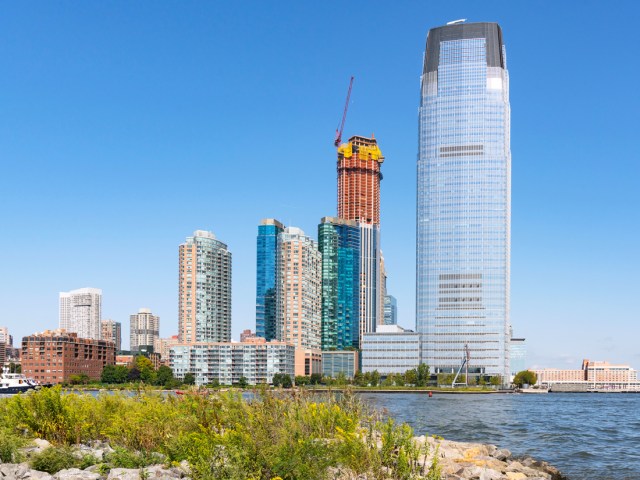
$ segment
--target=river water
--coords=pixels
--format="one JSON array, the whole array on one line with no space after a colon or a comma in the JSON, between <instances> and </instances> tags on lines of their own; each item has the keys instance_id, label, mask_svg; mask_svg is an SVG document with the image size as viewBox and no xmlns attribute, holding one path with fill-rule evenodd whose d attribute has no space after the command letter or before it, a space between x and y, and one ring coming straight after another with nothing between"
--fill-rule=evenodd
<instances>
[{"instance_id":1,"label":"river water","mask_svg":"<svg viewBox=\"0 0 640 480\"><path fill-rule=\"evenodd\" d=\"M373 407L381 410L398 421L410 424L417 435L439 435L447 439L468 442L491 443L510 450L514 455L528 455L551 463L572 480L640 480L640 394L589 394L555 393L536 395L493 394L485 395L451 394L434 394L431 399L426 394L409 393L395 394L366 392L360 397Z\"/></svg>"}]
</instances>

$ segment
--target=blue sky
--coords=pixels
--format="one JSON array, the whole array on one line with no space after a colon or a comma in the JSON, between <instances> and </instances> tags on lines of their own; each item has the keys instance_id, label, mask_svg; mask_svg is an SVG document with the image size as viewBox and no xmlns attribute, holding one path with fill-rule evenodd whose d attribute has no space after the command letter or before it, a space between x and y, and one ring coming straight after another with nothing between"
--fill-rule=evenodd
<instances>
[{"instance_id":1,"label":"blue sky","mask_svg":"<svg viewBox=\"0 0 640 480\"><path fill-rule=\"evenodd\" d=\"M638 295L640 208L638 134L640 105L637 25L640 15L638 2L580 2L580 9L569 2L280 2L123 2L5 2L0 20L0 219L0 325L7 325L16 338L58 325L58 292L92 285L104 291L103 316L121 321L128 339L128 316L144 306L161 316L161 335L177 333L177 246L196 229L212 230L233 252L233 336L255 324L255 236L260 218L274 217L316 236L320 217L336 214L335 127L339 121L350 74L356 77L344 136L374 133L386 157L382 187L382 235L390 293L398 297L400 325L414 327L415 271L415 172L420 72L427 30L455 19L499 22L503 29L511 81L513 186L512 195L512 321L516 335L528 338L529 365L577 368L582 357L640 365Z\"/></svg>"}]
</instances>

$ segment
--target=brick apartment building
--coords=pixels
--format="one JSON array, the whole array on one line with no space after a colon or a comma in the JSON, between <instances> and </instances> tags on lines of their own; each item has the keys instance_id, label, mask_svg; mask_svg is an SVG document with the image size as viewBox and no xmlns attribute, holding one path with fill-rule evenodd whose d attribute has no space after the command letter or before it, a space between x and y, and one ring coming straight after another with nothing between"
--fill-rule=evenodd
<instances>
[{"instance_id":1,"label":"brick apartment building","mask_svg":"<svg viewBox=\"0 0 640 480\"><path fill-rule=\"evenodd\" d=\"M84 373L92 380L100 379L104 366L115 364L115 343L111 341L79 338L77 334L58 329L35 334L22 338L22 373L42 383L57 383L68 382L71 376Z\"/></svg>"}]
</instances>

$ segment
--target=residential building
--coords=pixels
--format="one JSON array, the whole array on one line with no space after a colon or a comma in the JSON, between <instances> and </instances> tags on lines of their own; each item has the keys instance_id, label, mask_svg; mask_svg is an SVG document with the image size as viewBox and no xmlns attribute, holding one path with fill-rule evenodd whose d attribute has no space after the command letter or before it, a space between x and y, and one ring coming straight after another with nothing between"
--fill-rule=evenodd
<instances>
[{"instance_id":1,"label":"residential building","mask_svg":"<svg viewBox=\"0 0 640 480\"><path fill-rule=\"evenodd\" d=\"M256 336L265 338L269 341L276 338L276 268L278 252L278 236L284 229L283 224L276 219L263 219L258 227L257 247L256 301Z\"/></svg>"},{"instance_id":2,"label":"residential building","mask_svg":"<svg viewBox=\"0 0 640 480\"><path fill-rule=\"evenodd\" d=\"M70 333L77 333L79 338L101 340L101 320L102 290L95 288L83 288L66 292L59 292L59 327Z\"/></svg>"},{"instance_id":3,"label":"residential building","mask_svg":"<svg viewBox=\"0 0 640 480\"><path fill-rule=\"evenodd\" d=\"M377 327L381 322L380 314L381 310L382 277L380 271L381 261L380 238L380 226L375 224L359 223L360 233L361 248L360 259L360 328L359 335L360 341L365 333L375 332Z\"/></svg>"},{"instance_id":4,"label":"residential building","mask_svg":"<svg viewBox=\"0 0 640 480\"><path fill-rule=\"evenodd\" d=\"M322 255L322 307L321 340L322 350L340 350L359 347L360 303L360 231L358 222L331 217L323 217L318 228L318 240L319 250Z\"/></svg>"},{"instance_id":5,"label":"residential building","mask_svg":"<svg viewBox=\"0 0 640 480\"><path fill-rule=\"evenodd\" d=\"M176 335L166 338L156 338L154 342L153 347L154 352L160 354L160 360L163 365L169 365L170 355L170 349L171 347L180 343L178 335Z\"/></svg>"},{"instance_id":6,"label":"residential building","mask_svg":"<svg viewBox=\"0 0 640 480\"><path fill-rule=\"evenodd\" d=\"M9 347L13 347L13 339L11 335L9 333L8 327L0 327L0 344L3 344Z\"/></svg>"},{"instance_id":7,"label":"residential building","mask_svg":"<svg viewBox=\"0 0 640 480\"><path fill-rule=\"evenodd\" d=\"M514 376L519 372L526 370L526 363L527 355L526 342L525 338L511 338L510 343L510 362L511 374Z\"/></svg>"},{"instance_id":8,"label":"residential building","mask_svg":"<svg viewBox=\"0 0 640 480\"><path fill-rule=\"evenodd\" d=\"M362 372L371 372L376 370L383 376L393 373L403 373L410 369L417 368L422 361L420 353L421 334L403 328L397 325L379 325L376 332L365 333L362 340Z\"/></svg>"},{"instance_id":9,"label":"residential building","mask_svg":"<svg viewBox=\"0 0 640 480\"><path fill-rule=\"evenodd\" d=\"M254 332L249 329L246 329L241 332L240 337L240 342L243 343L247 342L256 341L257 339L264 338L264 337L257 336Z\"/></svg>"},{"instance_id":10,"label":"residential building","mask_svg":"<svg viewBox=\"0 0 640 480\"><path fill-rule=\"evenodd\" d=\"M48 330L41 333L37 333L23 338L21 360L23 374L42 383L55 383L69 382L71 375L85 374L92 380L100 379L104 366L115 364L115 344L109 341L81 338L74 332L67 332L61 328L53 331Z\"/></svg>"},{"instance_id":11,"label":"residential building","mask_svg":"<svg viewBox=\"0 0 640 480\"><path fill-rule=\"evenodd\" d=\"M4 365L6 360L7 360L7 345L4 343L0 342L0 371Z\"/></svg>"},{"instance_id":12,"label":"residential building","mask_svg":"<svg viewBox=\"0 0 640 480\"><path fill-rule=\"evenodd\" d=\"M321 254L316 241L305 235L301 229L294 227L287 227L278 237L278 247L276 293L276 338L281 341L295 345L296 349L295 375L310 375L314 373L321 373L321 364L322 274Z\"/></svg>"},{"instance_id":13,"label":"residential building","mask_svg":"<svg viewBox=\"0 0 640 480\"><path fill-rule=\"evenodd\" d=\"M138 313L130 315L130 350L133 352L138 352L142 346L148 346L153 347L155 342L159 337L159 328L160 318L152 314L150 309L146 308L140 308Z\"/></svg>"},{"instance_id":14,"label":"residential building","mask_svg":"<svg viewBox=\"0 0 640 480\"><path fill-rule=\"evenodd\" d=\"M397 325L397 301L395 297L391 295L385 295L384 300L384 325Z\"/></svg>"},{"instance_id":15,"label":"residential building","mask_svg":"<svg viewBox=\"0 0 640 480\"><path fill-rule=\"evenodd\" d=\"M423 335L423 360L436 373L458 369L467 344L470 355L470 370L477 374L500 375L507 383L511 372L509 365L510 291L511 165L509 83L502 32L496 23L454 23L429 30L423 69L419 118L419 149L417 174L416 330Z\"/></svg>"},{"instance_id":16,"label":"residential building","mask_svg":"<svg viewBox=\"0 0 640 480\"><path fill-rule=\"evenodd\" d=\"M116 351L120 351L122 348L121 323L110 319L105 319L101 321L102 339L109 341L114 342L116 349Z\"/></svg>"},{"instance_id":17,"label":"residential building","mask_svg":"<svg viewBox=\"0 0 640 480\"><path fill-rule=\"evenodd\" d=\"M179 335L181 343L214 342L231 341L231 300L232 256L226 244L216 239L214 233L198 230L179 247Z\"/></svg>"},{"instance_id":18,"label":"residential building","mask_svg":"<svg viewBox=\"0 0 640 480\"><path fill-rule=\"evenodd\" d=\"M355 374L359 369L359 356L357 350L337 350L333 351L322 351L322 375L328 377L336 378L340 373L344 374L346 378L353 378Z\"/></svg>"},{"instance_id":19,"label":"residential building","mask_svg":"<svg viewBox=\"0 0 640 480\"><path fill-rule=\"evenodd\" d=\"M248 384L272 383L274 374L285 374L294 379L294 367L295 349L293 345L278 341L267 342L263 337L258 337L253 341L244 343L232 342L199 343L187 345L183 344L172 346L170 353L170 365L176 378L183 380L186 373L194 374L197 386L206 385L215 381L223 385L238 384L242 376L246 379Z\"/></svg>"}]
</instances>

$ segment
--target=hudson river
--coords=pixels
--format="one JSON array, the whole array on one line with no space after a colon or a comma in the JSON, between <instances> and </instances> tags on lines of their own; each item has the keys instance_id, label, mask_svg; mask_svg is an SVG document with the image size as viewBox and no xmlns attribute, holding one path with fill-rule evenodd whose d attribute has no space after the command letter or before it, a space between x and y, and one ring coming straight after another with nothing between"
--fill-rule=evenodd
<instances>
[{"instance_id":1,"label":"hudson river","mask_svg":"<svg viewBox=\"0 0 640 480\"><path fill-rule=\"evenodd\" d=\"M551 463L572 480L640 480L640 394L587 394L555 393L535 395L493 394L487 395L435 394L431 398L424 394L391 394L366 392L360 397L375 408L383 410L396 420L410 424L417 435L439 435L449 440L489 443L508 449L515 455L527 455Z\"/></svg>"}]
</instances>

